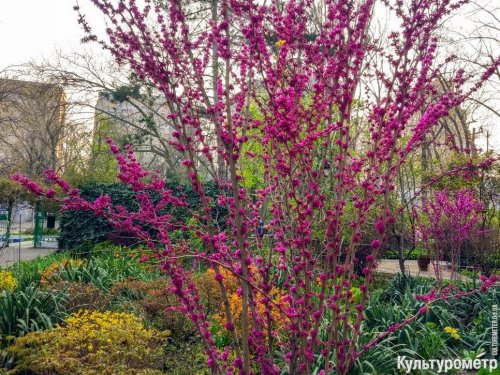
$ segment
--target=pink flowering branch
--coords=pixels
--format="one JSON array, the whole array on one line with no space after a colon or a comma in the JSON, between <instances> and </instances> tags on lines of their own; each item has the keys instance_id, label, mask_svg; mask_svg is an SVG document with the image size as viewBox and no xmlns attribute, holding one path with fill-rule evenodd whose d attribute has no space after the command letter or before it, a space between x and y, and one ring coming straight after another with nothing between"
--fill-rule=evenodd
<instances>
[{"instance_id":1,"label":"pink flowering branch","mask_svg":"<svg viewBox=\"0 0 500 375\"><path fill-rule=\"evenodd\" d=\"M197 290L180 259L198 254L184 242L171 239L172 230L189 228L161 211L168 205L186 207L186 201L165 188L165 181L141 168L129 146L123 152L109 142L120 169L119 178L136 193L138 208L134 213L114 204L105 196L88 203L53 174L49 176L70 198L63 198L65 209L82 209L107 218L115 227L129 231L155 250L183 309L196 326L204 342L209 366L214 373L279 374L285 367L290 374L311 374L317 353L325 357L325 373L347 374L360 354L359 338L376 262L387 229L395 220L388 203L398 171L408 154L419 147L432 127L492 75L500 60L494 60L481 77L469 77L461 70L454 76L452 88L440 92L433 82L452 60L437 64L437 31L443 20L465 2L460 0L381 1L398 21L385 49L378 48L369 34L375 0L323 0L326 15L317 26L307 16L312 6L312 0L263 3L251 0L219 0L201 31L195 32L186 1L90 0L107 19L106 40L99 40L81 13L80 20L88 41L97 41L140 79L149 82L165 98L173 131L167 142L183 155L187 178L200 198L200 204L192 213L197 222L195 232L206 248L200 257L216 272L232 342L230 350L217 350ZM363 279L360 304L353 301L351 291L357 254L368 218L372 214L377 217ZM242 159L252 136L262 149L252 157L264 169L264 183L254 192L248 191L243 180ZM242 310L239 322L231 316L225 280L217 272L220 264L238 276ZM205 192L204 180L211 176L222 191L216 202L228 209L227 230L221 230L210 215L212 202ZM284 323L271 313L276 303L269 297L274 287L284 295L281 307L289 318ZM374 79L381 83L380 95L364 95L361 101L355 99ZM262 217L270 234L264 240L255 235ZM47 197L47 191L18 176L25 186ZM364 124L369 129L365 137L359 135L355 123ZM320 340L319 333L322 324L328 340ZM283 353L284 363L277 360L276 349ZM160 203L152 199L151 192L161 195ZM259 114L250 116L250 106Z\"/></svg>"},{"instance_id":2,"label":"pink flowering branch","mask_svg":"<svg viewBox=\"0 0 500 375\"><path fill-rule=\"evenodd\" d=\"M479 226L483 208L482 203L477 199L472 191L466 190L462 190L454 192L444 191L435 191L431 199L425 200L419 212L420 223L418 227L422 235L422 239L430 251L436 275L436 279L440 282L442 278L441 269L441 262L447 258L450 260L452 268L452 279L458 278L458 261L461 249L465 240L477 236L481 233Z\"/></svg>"}]
</instances>

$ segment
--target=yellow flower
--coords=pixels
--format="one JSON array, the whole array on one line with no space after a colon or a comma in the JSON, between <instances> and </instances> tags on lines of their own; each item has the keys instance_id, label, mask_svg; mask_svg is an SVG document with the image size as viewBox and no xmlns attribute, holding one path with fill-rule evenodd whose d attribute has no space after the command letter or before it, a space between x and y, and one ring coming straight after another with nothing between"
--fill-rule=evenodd
<instances>
[{"instance_id":1,"label":"yellow flower","mask_svg":"<svg viewBox=\"0 0 500 375\"><path fill-rule=\"evenodd\" d=\"M281 47L285 45L286 43L286 41L282 39L280 40L279 40L274 44L278 47Z\"/></svg>"},{"instance_id":2,"label":"yellow flower","mask_svg":"<svg viewBox=\"0 0 500 375\"><path fill-rule=\"evenodd\" d=\"M457 328L450 327L448 326L444 328L444 332L448 333L451 337L455 339L459 339L460 337L459 333Z\"/></svg>"},{"instance_id":3,"label":"yellow flower","mask_svg":"<svg viewBox=\"0 0 500 375\"><path fill-rule=\"evenodd\" d=\"M33 332L19 338L8 350L12 353L18 353L23 352L21 360L39 373L53 373L52 369L56 366L65 369L65 374L87 374L86 367L93 368L92 374L108 373L111 365L117 374L162 374L158 369L162 366L164 349L170 332L145 327L141 318L133 314L107 311L103 312L96 311L80 310L65 319L64 323L52 329L41 332ZM135 371L140 369L145 371Z\"/></svg>"},{"instance_id":4,"label":"yellow flower","mask_svg":"<svg viewBox=\"0 0 500 375\"><path fill-rule=\"evenodd\" d=\"M4 271L0 271L0 290L5 289L10 291L15 289L17 286L17 281L11 272Z\"/></svg>"}]
</instances>

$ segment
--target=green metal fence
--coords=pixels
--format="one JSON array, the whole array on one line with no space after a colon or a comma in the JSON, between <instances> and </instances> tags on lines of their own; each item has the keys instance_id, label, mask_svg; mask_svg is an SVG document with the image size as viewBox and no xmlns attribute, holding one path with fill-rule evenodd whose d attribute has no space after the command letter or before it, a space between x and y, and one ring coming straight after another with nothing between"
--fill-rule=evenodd
<instances>
[{"instance_id":1,"label":"green metal fence","mask_svg":"<svg viewBox=\"0 0 500 375\"><path fill-rule=\"evenodd\" d=\"M41 209L39 204L35 204L34 231L33 233L34 237L34 248L47 247L57 247L57 244L59 236L59 219L58 215L54 213L50 213L46 212Z\"/></svg>"},{"instance_id":2,"label":"green metal fence","mask_svg":"<svg viewBox=\"0 0 500 375\"><path fill-rule=\"evenodd\" d=\"M4 246L8 246L10 242L11 236L11 224L12 212L9 208L8 210L0 210L0 245Z\"/></svg>"}]
</instances>

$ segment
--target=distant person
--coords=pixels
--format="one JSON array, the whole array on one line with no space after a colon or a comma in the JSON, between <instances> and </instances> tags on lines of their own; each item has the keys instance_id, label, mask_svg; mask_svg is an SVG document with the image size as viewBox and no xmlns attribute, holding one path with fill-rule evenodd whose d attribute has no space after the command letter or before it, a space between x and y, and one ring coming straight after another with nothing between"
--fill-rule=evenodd
<instances>
[{"instance_id":1,"label":"distant person","mask_svg":"<svg viewBox=\"0 0 500 375\"><path fill-rule=\"evenodd\" d=\"M266 227L265 229L264 221L261 219L259 219L257 228L256 233L259 238L262 238L266 232Z\"/></svg>"}]
</instances>

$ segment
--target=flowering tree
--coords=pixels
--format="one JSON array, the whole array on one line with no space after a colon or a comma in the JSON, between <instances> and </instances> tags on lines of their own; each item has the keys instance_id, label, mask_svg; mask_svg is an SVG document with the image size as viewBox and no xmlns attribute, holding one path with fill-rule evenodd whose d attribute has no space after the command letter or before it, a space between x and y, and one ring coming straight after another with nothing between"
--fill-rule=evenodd
<instances>
[{"instance_id":1,"label":"flowering tree","mask_svg":"<svg viewBox=\"0 0 500 375\"><path fill-rule=\"evenodd\" d=\"M454 192L443 191L436 191L431 199L425 200L421 210L421 219L419 222L419 228L423 239L431 253L437 281L442 281L441 264L445 258L449 258L452 268L451 278L456 280L458 277L458 271L460 251L465 240L476 237L481 233L479 225L483 208L482 203L478 201L473 192L468 190L461 190Z\"/></svg>"},{"instance_id":2,"label":"flowering tree","mask_svg":"<svg viewBox=\"0 0 500 375\"><path fill-rule=\"evenodd\" d=\"M246 0L215 0L212 15L202 32L192 33L188 5L182 1L91 0L108 19L108 41L99 40L82 15L80 19L89 40L99 41L120 63L129 65L137 76L155 86L166 98L174 131L168 143L184 155L183 164L194 189L200 196L200 208L192 213L197 225L182 224L161 211L168 205L187 207L183 196L165 188L165 181L140 167L130 147L123 153L110 141L120 168L119 178L135 191L139 210L131 213L104 195L91 203L80 198L77 191L51 172L46 175L66 193L65 209L87 210L107 218L117 227L142 238L157 254L184 311L203 337L210 368L214 373L309 374L316 363L324 374L346 374L361 354L376 344L378 338L363 346L359 342L368 292L381 243L393 218L388 207L389 194L394 188L394 177L407 156L420 145L433 125L481 85L500 63L499 58L479 77L470 77L462 70L452 77L453 90L439 92L432 83L448 60L436 63L437 38L435 32L442 20L465 1L443 0L411 1L381 1L398 21L390 37L390 48L379 49L369 30L376 0L322 0L322 13L311 21L309 14L318 6L312 1L263 2ZM224 327L232 337L232 344L223 351L217 350L197 289L182 262L192 257L212 268L223 299ZM216 203L228 208L227 230L221 230L209 214L214 203L205 193L200 165L208 165L222 191ZM353 297L354 266L363 231L367 227L373 228L359 299ZM264 171L265 184L252 195L245 189L240 166L242 158L257 158ZM204 243L205 252L196 252L184 241L170 238L173 229L193 230ZM227 290L227 272L237 277L239 285L236 295L242 304L236 318ZM39 194L55 198L55 190L42 188L19 175L16 179ZM257 235L263 216L271 240L265 242ZM250 139L262 145L257 152L243 152ZM369 83L375 78L382 84L376 92L371 91ZM365 135L354 140L354 132L365 127ZM414 316L427 312L423 307Z\"/></svg>"}]
</instances>

